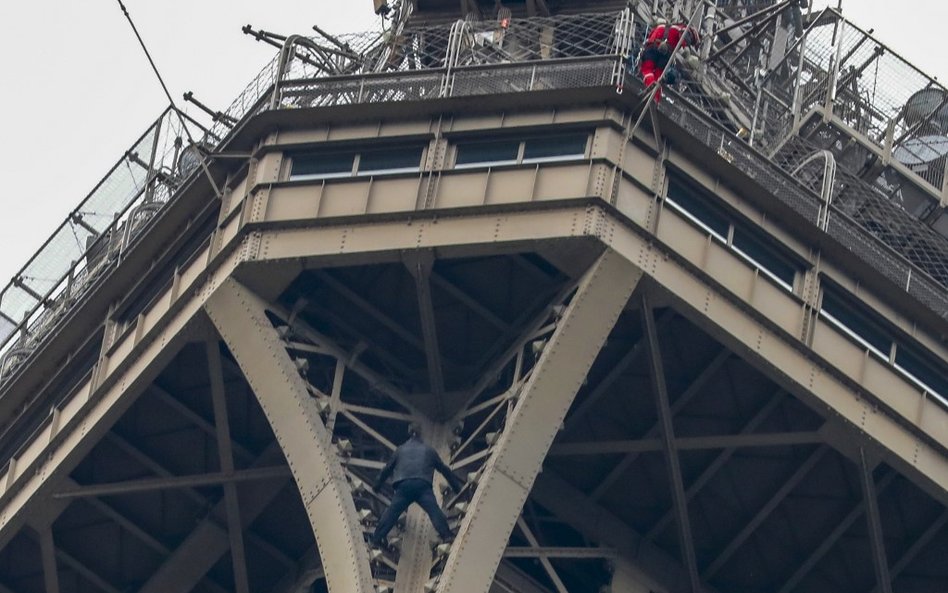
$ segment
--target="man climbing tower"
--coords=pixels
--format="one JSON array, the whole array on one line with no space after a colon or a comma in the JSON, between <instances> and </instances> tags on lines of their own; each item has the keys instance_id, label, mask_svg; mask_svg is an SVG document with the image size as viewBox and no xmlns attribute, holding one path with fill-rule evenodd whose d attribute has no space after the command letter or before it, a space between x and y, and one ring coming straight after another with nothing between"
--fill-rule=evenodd
<instances>
[{"instance_id":1,"label":"man climbing tower","mask_svg":"<svg viewBox=\"0 0 948 593\"><path fill-rule=\"evenodd\" d=\"M417 503L429 516L442 541L450 541L453 536L448 525L447 520L434 495L432 484L434 471L441 473L456 493L463 486L434 449L422 441L417 425L410 425L409 430L409 439L398 447L377 478L374 488L377 492L387 479L392 475L395 492L389 507L382 515L370 542L375 547L380 547L402 513L413 503Z\"/></svg>"},{"instance_id":2,"label":"man climbing tower","mask_svg":"<svg viewBox=\"0 0 948 593\"><path fill-rule=\"evenodd\" d=\"M686 48L697 47L701 41L696 29L684 23L669 25L666 21L659 19L649 33L641 53L639 63L639 70L647 92L652 85L665 83L676 84L680 76L674 65L668 66L672 56L677 47ZM654 98L656 103L661 101L661 86L655 92Z\"/></svg>"}]
</instances>

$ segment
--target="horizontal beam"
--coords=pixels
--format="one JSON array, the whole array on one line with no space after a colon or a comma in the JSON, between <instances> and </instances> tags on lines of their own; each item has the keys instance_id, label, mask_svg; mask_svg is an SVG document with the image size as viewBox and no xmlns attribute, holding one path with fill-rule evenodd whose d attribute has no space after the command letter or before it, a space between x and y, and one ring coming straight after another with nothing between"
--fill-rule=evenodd
<instances>
[{"instance_id":1,"label":"horizontal beam","mask_svg":"<svg viewBox=\"0 0 948 593\"><path fill-rule=\"evenodd\" d=\"M818 444L824 442L822 435L815 431L805 431L803 432L792 432L757 434L720 435L703 437L684 437L673 440L678 450L695 450L787 446ZM663 450L662 440L658 439L643 439L641 440L628 440L563 443L555 445L551 448L550 455L567 456L598 455L609 454L659 452Z\"/></svg>"},{"instance_id":2,"label":"horizontal beam","mask_svg":"<svg viewBox=\"0 0 948 593\"><path fill-rule=\"evenodd\" d=\"M616 550L610 548L590 547L547 547L525 546L512 546L506 548L503 555L506 558L554 558L577 559L614 558L617 554Z\"/></svg>"},{"instance_id":3,"label":"horizontal beam","mask_svg":"<svg viewBox=\"0 0 948 593\"><path fill-rule=\"evenodd\" d=\"M538 209L528 206L499 213L483 210L463 216L413 216L408 220L367 220L363 223L315 227L321 221L299 221L299 226L255 227L255 240L268 247L252 256L260 261L297 259L305 267L332 265L351 260L354 256L397 257L405 249L435 249L446 258L488 253L508 253L513 249L527 249L544 240L597 240L643 268L655 283L678 299L678 310L728 348L766 371L779 385L811 405L835 414L889 451L885 458L940 501L948 501L948 459L925 439L943 441L946 413L937 403L923 399L917 386L890 367L870 360L871 372L855 373L842 366L827 365L828 350L815 350L787 337L798 334L802 315L797 296L784 291L726 247L707 241L707 234L671 209L665 209L654 234L644 229L647 223L631 208L619 215L590 201ZM831 355L855 360L856 348L844 345L845 335L831 343L843 352ZM247 261L248 271L258 263ZM824 335L836 331L823 327ZM779 369L773 367L774 360L780 361Z\"/></svg>"},{"instance_id":4,"label":"horizontal beam","mask_svg":"<svg viewBox=\"0 0 948 593\"><path fill-rule=\"evenodd\" d=\"M214 486L220 486L230 483L249 481L280 479L286 478L292 475L289 467L284 465L242 470L236 471L230 474L218 472L214 473L144 479L83 486L74 489L64 490L54 494L52 498L81 498L156 491L161 490Z\"/></svg>"}]
</instances>

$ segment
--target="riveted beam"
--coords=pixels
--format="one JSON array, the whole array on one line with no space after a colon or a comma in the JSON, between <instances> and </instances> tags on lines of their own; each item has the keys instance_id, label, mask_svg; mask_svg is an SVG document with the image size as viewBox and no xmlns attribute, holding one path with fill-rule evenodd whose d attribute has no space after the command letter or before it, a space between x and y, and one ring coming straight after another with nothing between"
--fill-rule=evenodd
<instances>
[{"instance_id":1,"label":"riveted beam","mask_svg":"<svg viewBox=\"0 0 948 593\"><path fill-rule=\"evenodd\" d=\"M689 502L717 473L739 449L739 445L732 445L722 450L705 469L688 487L685 493L686 498ZM741 429L738 436L748 435L754 431L773 411L783 399L785 394L782 390L778 390L769 400ZM645 538L651 540L665 529L674 518L674 508L672 508L646 533ZM679 439L679 448L684 448L681 444L681 439Z\"/></svg>"},{"instance_id":2,"label":"riveted beam","mask_svg":"<svg viewBox=\"0 0 948 593\"><path fill-rule=\"evenodd\" d=\"M229 549L230 541L227 531L222 527L226 513L225 503L221 501L214 505L204 517L140 589L137 593L188 593L203 579L208 572ZM243 529L247 528L287 486L289 479L250 481L242 488L240 521ZM282 462L282 455L277 443L272 443L252 462L250 470L271 467ZM196 492L185 488L184 493Z\"/></svg>"},{"instance_id":3,"label":"riveted beam","mask_svg":"<svg viewBox=\"0 0 948 593\"><path fill-rule=\"evenodd\" d=\"M705 581L709 581L777 507L784 499L815 466L829 450L825 445L814 450L800 466L780 487L745 526L738 532L702 573L702 577Z\"/></svg>"},{"instance_id":4,"label":"riveted beam","mask_svg":"<svg viewBox=\"0 0 948 593\"><path fill-rule=\"evenodd\" d=\"M301 593L311 591L313 583L325 576L321 568L318 551L313 545L299 557L290 571L288 571L280 581L269 590L275 593Z\"/></svg>"},{"instance_id":5,"label":"riveted beam","mask_svg":"<svg viewBox=\"0 0 948 593\"><path fill-rule=\"evenodd\" d=\"M929 543L948 523L948 509L946 509L932 522L928 526L918 537L914 538L913 542L908 548L892 566L890 570L890 578L894 579L905 570L908 566L926 547ZM881 590L878 586L873 589L873 593L881 592Z\"/></svg>"},{"instance_id":6,"label":"riveted beam","mask_svg":"<svg viewBox=\"0 0 948 593\"><path fill-rule=\"evenodd\" d=\"M531 499L553 513L559 520L568 525L593 543L615 549L617 566L625 565L624 571L630 575L635 575L634 581L642 584L630 589L636 593L651 591L684 593L689 587L686 570L680 562L650 542L645 541L640 534L621 519L591 499L581 491L553 471L545 470L538 476L531 494ZM616 593L626 593L626 589L617 589ZM713 591L712 587L706 587L706 591ZM622 581L633 580L622 577Z\"/></svg>"},{"instance_id":7,"label":"riveted beam","mask_svg":"<svg viewBox=\"0 0 948 593\"><path fill-rule=\"evenodd\" d=\"M813 444L825 442L823 435L817 431L798 431L794 432L719 435L700 437L684 437L674 439L675 448L679 450L695 450L726 449L732 452L739 448L787 446ZM638 440L572 442L553 445L550 451L550 456L572 456L614 454L622 453L633 454L663 451L665 446L662 439L644 439Z\"/></svg>"},{"instance_id":8,"label":"riveted beam","mask_svg":"<svg viewBox=\"0 0 948 593\"><path fill-rule=\"evenodd\" d=\"M434 261L432 252L426 251L419 254L413 254L405 259L405 264L414 279L416 291L418 309L422 327L424 350L426 358L430 392L435 400L435 409L439 418L443 418L445 411L444 395L445 391L444 376L442 365L442 357L437 334L434 308L431 291L431 272Z\"/></svg>"},{"instance_id":9,"label":"riveted beam","mask_svg":"<svg viewBox=\"0 0 948 593\"><path fill-rule=\"evenodd\" d=\"M812 570L825 555L865 511L866 507L865 501L860 501L834 528L821 542L793 574L787 580L781 587L778 593L788 593L794 590L797 586ZM885 490L893 481L897 474L890 470L876 485L876 492L879 493Z\"/></svg>"},{"instance_id":10,"label":"riveted beam","mask_svg":"<svg viewBox=\"0 0 948 593\"><path fill-rule=\"evenodd\" d=\"M407 394L403 391L389 382L385 377L358 361L357 352L348 351L327 336L323 334L299 317L295 317L292 321L292 330L304 338L316 344L322 351L334 357L339 361L344 361L347 368L406 409L414 411L414 407L410 402ZM292 316L291 312L275 304L270 304L268 308L284 320L289 320Z\"/></svg>"},{"instance_id":11,"label":"riveted beam","mask_svg":"<svg viewBox=\"0 0 948 593\"><path fill-rule=\"evenodd\" d=\"M723 348L691 383L681 395L671 405L671 411L672 415L676 414L688 404L701 390L705 385L717 372L730 356L730 352ZM591 493L592 500L599 500L639 457L640 453L635 451L629 451L602 480ZM653 437L660 433L661 425L660 421L656 422L645 434L645 437ZM670 318L672 312L667 312L656 322L657 327L664 320Z\"/></svg>"},{"instance_id":12,"label":"riveted beam","mask_svg":"<svg viewBox=\"0 0 948 593\"><path fill-rule=\"evenodd\" d=\"M70 554L60 549L55 549L56 557L67 567L78 574L84 579L90 582L97 588L104 593L123 593L116 587L96 572L89 568L85 562L81 561Z\"/></svg>"},{"instance_id":13,"label":"riveted beam","mask_svg":"<svg viewBox=\"0 0 948 593\"><path fill-rule=\"evenodd\" d=\"M640 270L613 252L607 251L597 260L586 274L545 347L508 420L507 425L486 465L442 574L441 593L471 593L488 591L505 546L548 450L574 398L594 360L642 275Z\"/></svg>"},{"instance_id":14,"label":"riveted beam","mask_svg":"<svg viewBox=\"0 0 948 593\"><path fill-rule=\"evenodd\" d=\"M511 325L507 333L495 341L482 358L475 364L475 368L483 368L487 363L491 364L480 373L481 377L469 391L462 405L458 406L460 410L466 408L486 389L494 384L503 369L519 356L525 346L548 322L553 307L562 303L576 286L570 285L561 288L539 293ZM542 307L538 313L533 313L538 307ZM505 350L501 350L504 344L509 344Z\"/></svg>"},{"instance_id":15,"label":"riveted beam","mask_svg":"<svg viewBox=\"0 0 948 593\"><path fill-rule=\"evenodd\" d=\"M373 252L379 256L393 256L403 249L436 249L446 257L483 252L485 244L493 247L495 253L527 248L543 240L594 239L640 265L680 305L675 308L725 345L765 372L792 394L828 413L834 413L886 449L885 462L912 476L912 480L939 501L948 501L948 460L930 441L943 431L946 413L937 403L921 398L918 388L892 368L870 360L871 372L854 375L841 366L826 364L827 349L817 352L788 337L798 334L802 314L797 297L776 286L724 246L708 242L706 233L673 211L666 208L653 235L639 225L639 220L627 220L592 204L532 210L473 214L461 217L437 216L437 220L412 217L408 234L405 221L373 221L344 227L260 229L260 240L268 246L262 259L302 258L307 268L341 261L349 254ZM833 343L837 357L856 356L856 348L845 343L846 336L826 337L837 330L824 327L821 336Z\"/></svg>"},{"instance_id":16,"label":"riveted beam","mask_svg":"<svg viewBox=\"0 0 948 593\"><path fill-rule=\"evenodd\" d=\"M316 406L277 332L266 315L267 303L235 280L227 279L207 301L205 310L237 361L263 410L292 471L317 542L329 589L333 593L355 593L372 591L373 586L367 551L353 500L329 433L324 426Z\"/></svg>"},{"instance_id":17,"label":"riveted beam","mask_svg":"<svg viewBox=\"0 0 948 593\"><path fill-rule=\"evenodd\" d=\"M622 357L583 399L574 412L567 417L564 427L564 432L568 432L576 426L590 411L609 390L635 360L646 351L646 341L644 336L637 341L632 346ZM670 310L663 313L658 322L662 327L673 318L674 312Z\"/></svg>"},{"instance_id":18,"label":"riveted beam","mask_svg":"<svg viewBox=\"0 0 948 593\"><path fill-rule=\"evenodd\" d=\"M877 587L883 593L892 593L891 579L885 547L881 521L879 513L876 488L872 468L867 461L865 449L860 449L860 481L866 512Z\"/></svg>"},{"instance_id":19,"label":"riveted beam","mask_svg":"<svg viewBox=\"0 0 948 593\"><path fill-rule=\"evenodd\" d=\"M676 511L676 521L678 528L680 549L683 553L692 593L698 593L702 590L692 538L690 521L684 489L679 456L675 441L673 422L673 414L670 407L663 362L653 311L647 295L643 293L641 297L641 312L648 344L650 378L656 398L667 471L671 485L673 504Z\"/></svg>"},{"instance_id":20,"label":"riveted beam","mask_svg":"<svg viewBox=\"0 0 948 593\"><path fill-rule=\"evenodd\" d=\"M147 478L117 482L79 486L62 490L54 494L52 498L61 499L95 497L179 489L189 490L200 487L232 485L239 482L281 480L292 475L291 471L284 465L269 466L236 471L151 478ZM203 504L207 500L202 497L199 501Z\"/></svg>"},{"instance_id":21,"label":"riveted beam","mask_svg":"<svg viewBox=\"0 0 948 593\"><path fill-rule=\"evenodd\" d=\"M531 545L529 546L517 546L507 547L504 553L504 558L554 558L577 559L604 558L613 558L617 555L616 551L608 548L590 547L558 547L538 546Z\"/></svg>"},{"instance_id":22,"label":"riveted beam","mask_svg":"<svg viewBox=\"0 0 948 593\"><path fill-rule=\"evenodd\" d=\"M536 580L509 562L501 562L495 575L493 583L489 593L551 593L548 588L537 583Z\"/></svg>"},{"instance_id":23,"label":"riveted beam","mask_svg":"<svg viewBox=\"0 0 948 593\"><path fill-rule=\"evenodd\" d=\"M60 589L58 571L56 559L56 550L51 527L47 527L39 533L39 541L42 561L44 585L46 593L59 593Z\"/></svg>"},{"instance_id":24,"label":"riveted beam","mask_svg":"<svg viewBox=\"0 0 948 593\"><path fill-rule=\"evenodd\" d=\"M449 294L479 316L502 332L506 332L509 328L509 324L498 316L477 300L472 297L448 280L437 273L432 271L430 276L432 283Z\"/></svg>"},{"instance_id":25,"label":"riveted beam","mask_svg":"<svg viewBox=\"0 0 948 593\"><path fill-rule=\"evenodd\" d=\"M562 581L549 559L549 556L541 554L536 556L544 570L556 589L558 593L568 593L565 585ZM528 542L530 546L536 549L540 548L539 542L522 517L517 519L517 526Z\"/></svg>"},{"instance_id":26,"label":"riveted beam","mask_svg":"<svg viewBox=\"0 0 948 593\"><path fill-rule=\"evenodd\" d=\"M221 473L227 476L233 475L235 470L222 366L219 346L217 339L209 339L204 343L207 358L219 461ZM237 593L249 593L249 585L247 571L245 550L238 497L235 481L228 481L223 484L225 507L234 581Z\"/></svg>"},{"instance_id":27,"label":"riveted beam","mask_svg":"<svg viewBox=\"0 0 948 593\"><path fill-rule=\"evenodd\" d=\"M156 396L163 403L174 410L196 426L203 432L209 436L217 439L217 428L213 423L209 422L198 413L164 389L157 385L153 384L148 387L148 392ZM254 459L254 454L247 448L232 439L230 444L234 454L242 458L246 461Z\"/></svg>"},{"instance_id":28,"label":"riveted beam","mask_svg":"<svg viewBox=\"0 0 948 593\"><path fill-rule=\"evenodd\" d=\"M347 302L352 304L366 313L394 333L400 338L421 352L425 352L425 343L400 323L381 311L363 297L334 277L327 271L321 270L314 273L319 280L345 298Z\"/></svg>"}]
</instances>

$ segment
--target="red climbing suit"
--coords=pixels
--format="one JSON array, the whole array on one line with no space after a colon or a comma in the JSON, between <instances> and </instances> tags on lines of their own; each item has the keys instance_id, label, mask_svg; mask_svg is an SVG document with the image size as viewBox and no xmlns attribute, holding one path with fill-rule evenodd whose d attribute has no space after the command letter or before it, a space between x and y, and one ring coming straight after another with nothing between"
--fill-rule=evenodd
<instances>
[{"instance_id":1,"label":"red climbing suit","mask_svg":"<svg viewBox=\"0 0 948 593\"><path fill-rule=\"evenodd\" d=\"M648 87L655 83L661 78L674 50L680 43L682 47L691 46L697 46L700 42L700 38L695 28L682 23L673 25L659 24L652 28L644 45L640 60L639 69L644 85ZM661 98L661 89L659 88L655 95L655 101L659 102Z\"/></svg>"}]
</instances>

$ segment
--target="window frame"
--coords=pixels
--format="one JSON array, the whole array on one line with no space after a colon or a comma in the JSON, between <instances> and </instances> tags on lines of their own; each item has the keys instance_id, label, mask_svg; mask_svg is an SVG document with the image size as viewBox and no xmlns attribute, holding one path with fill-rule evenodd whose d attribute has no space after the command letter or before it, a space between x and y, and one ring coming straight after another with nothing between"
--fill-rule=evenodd
<instances>
[{"instance_id":1,"label":"window frame","mask_svg":"<svg viewBox=\"0 0 948 593\"><path fill-rule=\"evenodd\" d=\"M373 147L335 151L328 149L292 152L286 154L289 162L285 181L293 182L368 177L372 177L380 175L395 175L411 173L420 173L423 169L428 148L428 143L408 144L393 145L379 148ZM316 157L340 152L351 156L351 168L347 171L336 171L324 173L300 174L294 175L293 169L300 157ZM380 169L360 170L363 154L375 152L400 152L406 150L418 150L418 164L414 167L395 167L388 169Z\"/></svg>"},{"instance_id":2,"label":"window frame","mask_svg":"<svg viewBox=\"0 0 948 593\"><path fill-rule=\"evenodd\" d=\"M940 372L938 366L948 366L926 352L925 347L908 337L887 322L884 316L868 307L858 297L841 287L821 276L821 291L819 315L827 321L835 328L893 369L896 373L923 390L948 408L948 380L945 379L944 392L938 390L905 366L905 357L911 357L913 363L938 376ZM865 322L889 342L889 352L885 353L858 332L858 328L852 328L830 313L825 312L824 304L827 291L839 301L841 306L851 308L853 315L863 318ZM947 368L944 376L948 376Z\"/></svg>"},{"instance_id":3,"label":"window frame","mask_svg":"<svg viewBox=\"0 0 948 593\"><path fill-rule=\"evenodd\" d=\"M792 252L776 241L769 240L753 223L746 221L717 204L715 198L706 199L708 192L690 182L681 174L669 174L664 193L664 200L672 209L697 226L768 279L791 294L795 294L795 288L801 275L810 267ZM766 266L753 254L735 243L735 236L746 236L749 242L758 244L760 249L770 257L794 271L794 278L789 282L776 271ZM708 220L701 218L698 213L691 211L704 209ZM679 187L682 195L677 199L671 193ZM691 209L687 208L689 202L698 206Z\"/></svg>"},{"instance_id":4,"label":"window frame","mask_svg":"<svg viewBox=\"0 0 948 593\"><path fill-rule=\"evenodd\" d=\"M564 131L550 134L519 136L505 136L497 138L485 138L481 136L473 136L458 140L451 140L451 169L458 170L541 164L546 163L578 161L589 159L591 140L596 130L584 130L582 131ZM508 159L459 163L458 159L465 144L469 145L483 143L489 143L493 141L499 144L517 142L517 153L515 159ZM571 136L578 137L585 136L585 142L581 153L572 152L559 155L553 155L541 157L526 157L528 143L559 138L567 138Z\"/></svg>"}]
</instances>

